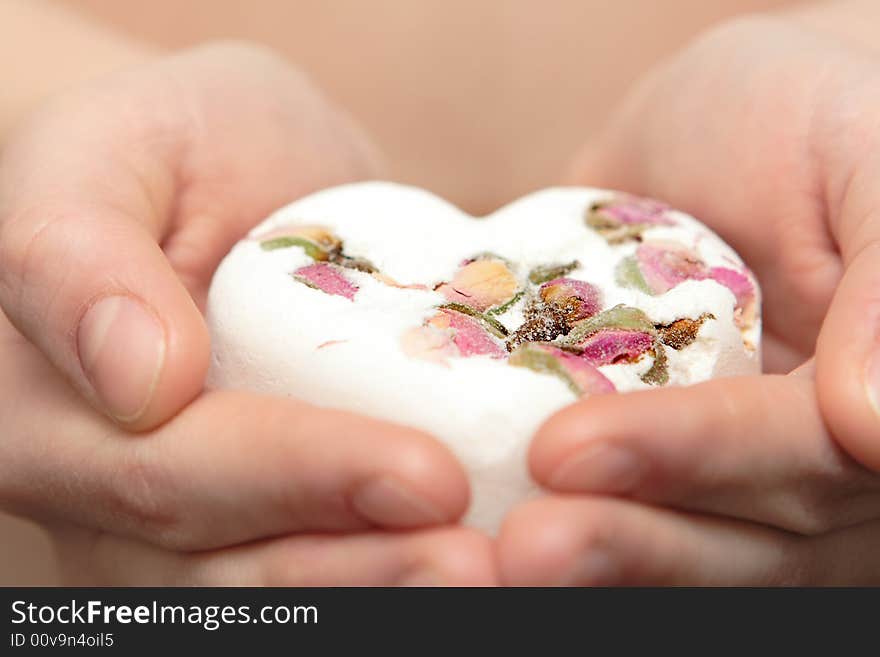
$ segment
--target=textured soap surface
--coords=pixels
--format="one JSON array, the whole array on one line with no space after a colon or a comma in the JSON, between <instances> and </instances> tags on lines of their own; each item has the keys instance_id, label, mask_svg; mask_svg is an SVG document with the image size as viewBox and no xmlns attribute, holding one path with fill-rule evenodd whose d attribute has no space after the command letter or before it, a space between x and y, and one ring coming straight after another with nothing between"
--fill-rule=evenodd
<instances>
[{"instance_id":1,"label":"textured soap surface","mask_svg":"<svg viewBox=\"0 0 880 657\"><path fill-rule=\"evenodd\" d=\"M524 462L530 436L550 414L584 396L696 383L713 377L757 373L760 367L760 295L756 281L734 251L695 219L653 201L590 188L555 188L533 193L485 217L475 218L421 189L372 181L324 190L278 210L232 249L214 276L207 305L213 353L208 385L293 396L320 405L354 411L423 429L448 444L470 471L473 497L466 523L494 532L510 506L536 492Z\"/></svg>"}]
</instances>

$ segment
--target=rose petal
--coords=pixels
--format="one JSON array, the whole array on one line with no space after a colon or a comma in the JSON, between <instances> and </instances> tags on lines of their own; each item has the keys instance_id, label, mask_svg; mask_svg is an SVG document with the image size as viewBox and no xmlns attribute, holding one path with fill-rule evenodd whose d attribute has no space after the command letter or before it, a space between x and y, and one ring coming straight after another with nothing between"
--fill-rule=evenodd
<instances>
[{"instance_id":1,"label":"rose petal","mask_svg":"<svg viewBox=\"0 0 880 657\"><path fill-rule=\"evenodd\" d=\"M599 290L594 286L584 281L564 277L549 281L541 285L539 292L543 301L549 304L566 305L566 319L571 323L584 319L596 314L601 309L601 295ZM572 300L576 299L577 303L571 304Z\"/></svg>"},{"instance_id":2,"label":"rose petal","mask_svg":"<svg viewBox=\"0 0 880 657\"><path fill-rule=\"evenodd\" d=\"M564 343L570 347L575 347L583 342L588 337L601 330L610 329L616 329L640 332L651 335L654 331L654 325L642 310L621 304L602 312L586 320L579 322L564 339Z\"/></svg>"},{"instance_id":3,"label":"rose petal","mask_svg":"<svg viewBox=\"0 0 880 657\"><path fill-rule=\"evenodd\" d=\"M454 331L453 341L460 351L462 356L488 355L494 358L507 358L507 351L491 337L483 326L477 319L449 309L444 309L429 322L432 326L449 327Z\"/></svg>"},{"instance_id":4,"label":"rose petal","mask_svg":"<svg viewBox=\"0 0 880 657\"><path fill-rule=\"evenodd\" d=\"M437 289L448 301L467 305L482 313L493 306L503 305L518 293L518 282L506 263L499 259L490 258L474 260L459 269L452 282L440 285Z\"/></svg>"},{"instance_id":5,"label":"rose petal","mask_svg":"<svg viewBox=\"0 0 880 657\"><path fill-rule=\"evenodd\" d=\"M652 348L653 342L653 337L647 333L642 332L610 329L604 329L592 335L578 346L582 351L581 356L596 366L615 364L621 362L632 362L638 359L646 352Z\"/></svg>"},{"instance_id":6,"label":"rose petal","mask_svg":"<svg viewBox=\"0 0 880 657\"><path fill-rule=\"evenodd\" d=\"M612 199L595 203L587 209L586 224L597 231L612 245L630 240L640 240L645 231L653 226L675 225L674 221L666 215L668 206L653 200L640 198L620 193Z\"/></svg>"},{"instance_id":7,"label":"rose petal","mask_svg":"<svg viewBox=\"0 0 880 657\"><path fill-rule=\"evenodd\" d=\"M664 214L671 208L664 203L651 199L621 194L609 203L601 205L597 211L609 216L621 224L630 225L636 224L655 225L675 225L674 221Z\"/></svg>"},{"instance_id":8,"label":"rose petal","mask_svg":"<svg viewBox=\"0 0 880 657\"><path fill-rule=\"evenodd\" d=\"M722 267L715 267L710 270L708 277L731 290L736 299L736 319L739 326L750 324L754 320L756 300L755 289L749 277L740 271Z\"/></svg>"},{"instance_id":9,"label":"rose petal","mask_svg":"<svg viewBox=\"0 0 880 657\"><path fill-rule=\"evenodd\" d=\"M649 288L656 294L661 294L675 287L686 280L704 280L707 276L705 266L693 251L683 245L672 242L645 242L638 247L636 254L640 272Z\"/></svg>"},{"instance_id":10,"label":"rose petal","mask_svg":"<svg viewBox=\"0 0 880 657\"><path fill-rule=\"evenodd\" d=\"M452 338L451 331L441 329L429 325L410 328L401 337L401 344L403 352L410 357L417 358L438 364L448 365L447 358L461 355Z\"/></svg>"},{"instance_id":11,"label":"rose petal","mask_svg":"<svg viewBox=\"0 0 880 657\"><path fill-rule=\"evenodd\" d=\"M528 343L520 346L511 354L509 362L512 366L524 367L540 373L552 374L563 380L577 396L615 392L615 386L593 364L577 355L566 352L551 345L540 343Z\"/></svg>"},{"instance_id":12,"label":"rose petal","mask_svg":"<svg viewBox=\"0 0 880 657\"><path fill-rule=\"evenodd\" d=\"M328 294L342 296L348 299L353 300L358 287L347 280L339 270L332 265L321 262L316 262L310 265L299 268L293 274L295 279L311 287L322 291Z\"/></svg>"}]
</instances>

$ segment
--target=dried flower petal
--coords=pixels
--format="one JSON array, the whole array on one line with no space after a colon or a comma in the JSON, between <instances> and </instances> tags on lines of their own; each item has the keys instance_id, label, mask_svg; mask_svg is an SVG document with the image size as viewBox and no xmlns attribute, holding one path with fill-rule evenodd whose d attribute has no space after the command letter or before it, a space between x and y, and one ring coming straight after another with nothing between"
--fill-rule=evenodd
<instances>
[{"instance_id":1,"label":"dried flower petal","mask_svg":"<svg viewBox=\"0 0 880 657\"><path fill-rule=\"evenodd\" d=\"M448 303L440 306L440 310L447 309L472 317L478 321L490 332L498 338L503 338L508 335L508 331L506 327L497 320L491 317L478 312L469 306L457 303Z\"/></svg>"},{"instance_id":2,"label":"dried flower petal","mask_svg":"<svg viewBox=\"0 0 880 657\"><path fill-rule=\"evenodd\" d=\"M510 355L509 363L514 366L524 367L540 373L552 374L565 382L575 395L579 396L614 392L616 387L597 368L585 359L547 344L537 343L528 343L520 346Z\"/></svg>"},{"instance_id":3,"label":"dried flower petal","mask_svg":"<svg viewBox=\"0 0 880 657\"><path fill-rule=\"evenodd\" d=\"M538 266L531 270L528 277L531 283L538 285L566 275L580 266L579 262L577 260L564 264L542 265Z\"/></svg>"},{"instance_id":4,"label":"dried flower petal","mask_svg":"<svg viewBox=\"0 0 880 657\"><path fill-rule=\"evenodd\" d=\"M466 357L478 355L488 355L494 358L507 358L507 352L499 343L490 336L481 322L472 317L450 309L444 309L428 321L428 325L441 329L453 329L453 341L460 351L461 355Z\"/></svg>"},{"instance_id":5,"label":"dried flower petal","mask_svg":"<svg viewBox=\"0 0 880 657\"><path fill-rule=\"evenodd\" d=\"M581 356L596 366L610 365L625 362L635 362L653 347L653 337L649 334L644 332L613 329L603 329L593 334L578 346Z\"/></svg>"},{"instance_id":6,"label":"dried flower petal","mask_svg":"<svg viewBox=\"0 0 880 657\"><path fill-rule=\"evenodd\" d=\"M302 267L293 272L293 277L298 281L308 286L322 291L328 294L342 296L348 299L353 300L358 287L347 280L335 266L322 262L316 262L310 265Z\"/></svg>"},{"instance_id":7,"label":"dried flower petal","mask_svg":"<svg viewBox=\"0 0 880 657\"><path fill-rule=\"evenodd\" d=\"M735 313L736 324L741 328L749 326L753 323L756 312L756 301L755 288L749 277L743 273L729 268L715 267L708 272L710 278L730 289L736 298Z\"/></svg>"},{"instance_id":8,"label":"dried flower petal","mask_svg":"<svg viewBox=\"0 0 880 657\"><path fill-rule=\"evenodd\" d=\"M622 259L616 268L615 275L617 283L622 287L633 288L650 295L653 295L653 291L648 285L639 269L638 261L635 256L629 256Z\"/></svg>"},{"instance_id":9,"label":"dried flower petal","mask_svg":"<svg viewBox=\"0 0 880 657\"><path fill-rule=\"evenodd\" d=\"M459 267L463 267L473 262L480 260L497 260L502 262L509 268L513 267L512 263L507 259L492 252L484 251L462 260Z\"/></svg>"},{"instance_id":10,"label":"dried flower petal","mask_svg":"<svg viewBox=\"0 0 880 657\"><path fill-rule=\"evenodd\" d=\"M458 270L452 282L439 285L436 289L450 301L468 306L482 313L490 308L505 304L517 294L519 286L516 277L505 262L497 258L472 260Z\"/></svg>"},{"instance_id":11,"label":"dried flower petal","mask_svg":"<svg viewBox=\"0 0 880 657\"><path fill-rule=\"evenodd\" d=\"M308 256L317 261L326 261L331 255L340 251L342 245L341 241L326 228L319 226L308 226L288 226L272 232L262 237L260 244L262 249L268 251L297 246L302 248Z\"/></svg>"},{"instance_id":12,"label":"dried flower petal","mask_svg":"<svg viewBox=\"0 0 880 657\"><path fill-rule=\"evenodd\" d=\"M589 336L601 330L608 329L616 329L641 332L653 335L654 331L654 325L643 311L621 304L600 313L586 320L578 322L562 342L567 347L575 348Z\"/></svg>"},{"instance_id":13,"label":"dried flower petal","mask_svg":"<svg viewBox=\"0 0 880 657\"><path fill-rule=\"evenodd\" d=\"M525 320L507 340L507 350L512 351L524 343L535 342L549 342L568 332L570 328L565 320L564 313L552 306L540 306L540 310L535 310L536 306L530 305L526 310Z\"/></svg>"},{"instance_id":14,"label":"dried flower petal","mask_svg":"<svg viewBox=\"0 0 880 657\"><path fill-rule=\"evenodd\" d=\"M596 287L586 282L569 278L557 278L541 285L539 292L541 300L548 305L553 305L562 310L566 321L570 325L596 314L601 307L600 292Z\"/></svg>"},{"instance_id":15,"label":"dried flower petal","mask_svg":"<svg viewBox=\"0 0 880 657\"><path fill-rule=\"evenodd\" d=\"M683 245L673 242L646 242L640 245L636 253L639 270L649 289L656 294L662 294L687 280L704 280L708 275L704 264L692 250Z\"/></svg>"},{"instance_id":16,"label":"dried flower petal","mask_svg":"<svg viewBox=\"0 0 880 657\"><path fill-rule=\"evenodd\" d=\"M654 361L651 368L640 377L643 382L652 385L665 385L669 381L668 366L668 361L664 346L658 339L653 344L654 357Z\"/></svg>"},{"instance_id":17,"label":"dried flower petal","mask_svg":"<svg viewBox=\"0 0 880 657\"><path fill-rule=\"evenodd\" d=\"M641 198L625 194L618 194L611 199L594 203L587 210L586 223L602 235L609 243L614 244L632 239L636 240L641 239L642 233L651 227L675 225L674 221L665 214L670 208L664 204L650 199Z\"/></svg>"},{"instance_id":18,"label":"dried flower petal","mask_svg":"<svg viewBox=\"0 0 880 657\"><path fill-rule=\"evenodd\" d=\"M454 344L451 331L439 329L429 325L410 328L401 337L401 344L403 352L408 356L439 364L448 365L447 358L455 357L460 354L458 347Z\"/></svg>"}]
</instances>

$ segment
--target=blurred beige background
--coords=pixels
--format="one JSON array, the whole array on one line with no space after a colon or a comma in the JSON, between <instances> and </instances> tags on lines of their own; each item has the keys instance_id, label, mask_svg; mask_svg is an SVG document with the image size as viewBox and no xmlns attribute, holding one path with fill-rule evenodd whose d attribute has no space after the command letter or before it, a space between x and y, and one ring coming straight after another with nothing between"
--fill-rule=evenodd
<instances>
[{"instance_id":1,"label":"blurred beige background","mask_svg":"<svg viewBox=\"0 0 880 657\"><path fill-rule=\"evenodd\" d=\"M607 114L634 79L703 28L731 14L794 4L790 0L439 0L205 0L55 0L153 42L173 49L208 39L235 37L262 42L280 51L304 69L337 101L348 108L372 133L387 154L392 178L428 187L474 212L486 212L520 194L556 182L574 151L599 129ZM39 532L20 521L0 517L0 584L44 584L56 581L48 545Z\"/></svg>"}]
</instances>

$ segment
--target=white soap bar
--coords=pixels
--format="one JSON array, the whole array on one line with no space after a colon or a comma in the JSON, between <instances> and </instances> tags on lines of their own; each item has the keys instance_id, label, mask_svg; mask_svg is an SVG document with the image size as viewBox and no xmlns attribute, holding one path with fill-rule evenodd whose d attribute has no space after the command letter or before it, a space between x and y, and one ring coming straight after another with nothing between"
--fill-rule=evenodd
<instances>
[{"instance_id":1,"label":"white soap bar","mask_svg":"<svg viewBox=\"0 0 880 657\"><path fill-rule=\"evenodd\" d=\"M485 217L475 218L423 190L384 182L350 184L319 192L278 210L232 249L215 274L208 299L208 320L214 349L208 385L293 396L318 405L353 411L426 430L448 445L470 471L473 502L464 522L494 533L508 508L536 491L528 476L525 457L530 437L548 416L582 396L694 383L715 377L756 373L760 370L760 300L757 282L733 250L697 220L657 203L592 188L555 188L533 193Z\"/></svg>"}]
</instances>

